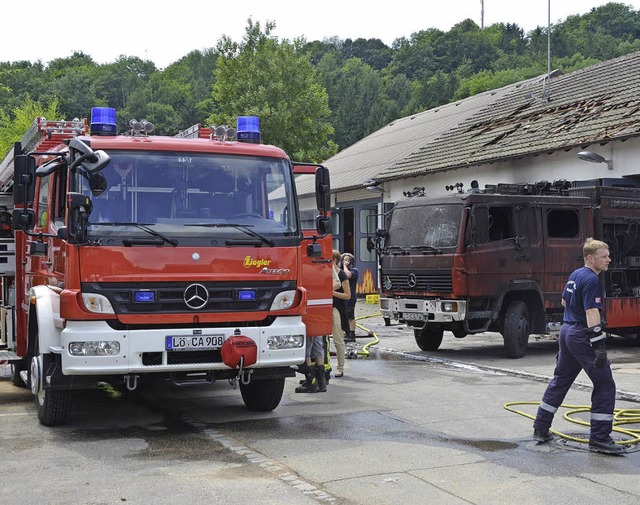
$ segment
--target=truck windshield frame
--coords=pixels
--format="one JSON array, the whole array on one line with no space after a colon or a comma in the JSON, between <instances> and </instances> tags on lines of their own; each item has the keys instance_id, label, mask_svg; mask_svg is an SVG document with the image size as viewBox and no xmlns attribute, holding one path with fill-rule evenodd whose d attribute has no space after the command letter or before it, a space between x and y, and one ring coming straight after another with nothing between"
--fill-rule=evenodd
<instances>
[{"instance_id":1,"label":"truck windshield frame","mask_svg":"<svg viewBox=\"0 0 640 505\"><path fill-rule=\"evenodd\" d=\"M221 244L228 240L247 239L247 233L271 245L301 238L290 163L287 159L210 153L139 151L108 151L112 162L100 173L107 179L106 190L98 196L92 196L87 180L78 175L75 180L76 190L88 196L93 201L86 236L93 244L101 237L122 237L127 239L148 236L143 227L174 240L203 238L209 240L213 237L221 239Z\"/></svg>"},{"instance_id":2,"label":"truck windshield frame","mask_svg":"<svg viewBox=\"0 0 640 505\"><path fill-rule=\"evenodd\" d=\"M463 204L432 204L430 205L419 205L399 206L393 209L390 219L387 236L385 240L385 249L396 249L400 248L416 252L421 248L435 253L445 249L457 247L463 211Z\"/></svg>"}]
</instances>

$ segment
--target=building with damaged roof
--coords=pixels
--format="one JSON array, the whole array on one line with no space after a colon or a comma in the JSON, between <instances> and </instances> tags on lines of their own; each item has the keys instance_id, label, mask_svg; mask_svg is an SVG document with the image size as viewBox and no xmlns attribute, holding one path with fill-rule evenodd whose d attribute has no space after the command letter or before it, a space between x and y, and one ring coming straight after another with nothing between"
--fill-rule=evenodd
<instances>
[{"instance_id":1,"label":"building with damaged roof","mask_svg":"<svg viewBox=\"0 0 640 505\"><path fill-rule=\"evenodd\" d=\"M361 293L377 291L375 254L366 250L366 235L379 225L381 213L387 210L407 192L422 186L428 195L439 195L451 190L467 190L475 179L481 188L487 184L566 180L583 180L627 177L640 179L640 51L567 74L558 72L513 84L393 121L325 162L331 173L335 212L334 246L342 251L353 253L366 278L359 288ZM310 196L313 191L310 181L301 180L298 189L301 196ZM591 152L578 158L577 154L584 151ZM584 158L599 162L587 163Z\"/></svg>"}]
</instances>

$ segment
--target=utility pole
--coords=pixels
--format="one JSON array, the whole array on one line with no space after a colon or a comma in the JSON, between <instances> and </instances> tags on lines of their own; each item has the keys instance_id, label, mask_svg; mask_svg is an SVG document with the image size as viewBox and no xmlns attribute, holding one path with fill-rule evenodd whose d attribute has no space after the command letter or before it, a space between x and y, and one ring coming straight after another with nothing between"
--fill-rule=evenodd
<instances>
[{"instance_id":1,"label":"utility pole","mask_svg":"<svg viewBox=\"0 0 640 505\"><path fill-rule=\"evenodd\" d=\"M485 29L484 28L484 0L480 0L481 6L481 30Z\"/></svg>"}]
</instances>

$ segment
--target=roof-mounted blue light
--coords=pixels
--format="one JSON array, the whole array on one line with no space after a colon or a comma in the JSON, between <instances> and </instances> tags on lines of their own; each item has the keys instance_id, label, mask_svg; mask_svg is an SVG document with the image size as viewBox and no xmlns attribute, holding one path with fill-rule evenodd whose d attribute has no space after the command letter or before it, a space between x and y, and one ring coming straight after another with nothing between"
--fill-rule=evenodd
<instances>
[{"instance_id":1,"label":"roof-mounted blue light","mask_svg":"<svg viewBox=\"0 0 640 505\"><path fill-rule=\"evenodd\" d=\"M112 136L116 135L116 111L114 108L104 107L93 107L91 111L91 122L90 127L91 131L91 135L106 136Z\"/></svg>"},{"instance_id":2,"label":"roof-mounted blue light","mask_svg":"<svg viewBox=\"0 0 640 505\"><path fill-rule=\"evenodd\" d=\"M237 126L237 141L242 142L254 143L259 144L260 142L260 121L258 116L239 116Z\"/></svg>"}]
</instances>

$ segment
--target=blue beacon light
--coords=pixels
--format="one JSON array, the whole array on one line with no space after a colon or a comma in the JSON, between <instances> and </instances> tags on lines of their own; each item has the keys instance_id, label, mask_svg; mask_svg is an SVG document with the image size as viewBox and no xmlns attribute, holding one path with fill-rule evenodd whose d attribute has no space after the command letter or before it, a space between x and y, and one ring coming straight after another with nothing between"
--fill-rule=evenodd
<instances>
[{"instance_id":1,"label":"blue beacon light","mask_svg":"<svg viewBox=\"0 0 640 505\"><path fill-rule=\"evenodd\" d=\"M91 110L91 122L90 127L91 131L91 135L104 136L116 136L116 111L114 108L104 107L93 107Z\"/></svg>"},{"instance_id":2,"label":"blue beacon light","mask_svg":"<svg viewBox=\"0 0 640 505\"><path fill-rule=\"evenodd\" d=\"M239 142L243 142L259 144L260 142L260 121L258 116L239 116L237 124L237 135L236 137Z\"/></svg>"}]
</instances>

